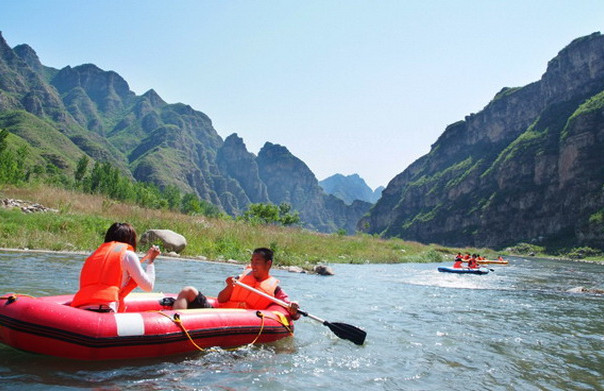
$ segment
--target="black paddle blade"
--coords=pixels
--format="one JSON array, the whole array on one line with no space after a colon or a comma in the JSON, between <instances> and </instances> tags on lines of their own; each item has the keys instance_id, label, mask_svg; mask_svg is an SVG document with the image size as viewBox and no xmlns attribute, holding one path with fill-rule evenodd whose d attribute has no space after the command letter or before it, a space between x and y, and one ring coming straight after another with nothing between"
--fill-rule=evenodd
<instances>
[{"instance_id":1,"label":"black paddle blade","mask_svg":"<svg viewBox=\"0 0 604 391\"><path fill-rule=\"evenodd\" d=\"M336 322L332 323L325 321L324 324L329 327L331 331L339 337L343 339L349 340L358 345L362 345L364 343L367 333L364 331L354 326L348 324Z\"/></svg>"}]
</instances>

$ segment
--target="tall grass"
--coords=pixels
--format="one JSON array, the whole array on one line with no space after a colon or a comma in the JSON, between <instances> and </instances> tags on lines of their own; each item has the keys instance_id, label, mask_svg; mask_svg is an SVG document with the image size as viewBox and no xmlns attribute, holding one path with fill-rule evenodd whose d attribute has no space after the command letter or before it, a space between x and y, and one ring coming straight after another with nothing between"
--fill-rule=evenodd
<instances>
[{"instance_id":1,"label":"tall grass","mask_svg":"<svg viewBox=\"0 0 604 391\"><path fill-rule=\"evenodd\" d=\"M0 247L13 248L44 249L58 251L92 251L102 242L106 229L115 221L132 223L139 235L149 229L170 229L186 237L188 244L181 255L187 257L203 256L209 259L247 261L254 248L264 246L275 250L277 265L288 265L309 266L319 263L388 263L411 262L435 262L452 259L451 255L459 251L481 252L481 254L493 254L489 249L454 249L405 241L398 239L383 239L363 234L348 236L333 234L323 234L295 227L285 227L269 225L251 225L242 221L186 215L166 210L147 209L132 205L113 201L101 196L78 193L42 185L30 187L6 187L0 190L0 198L13 198L39 203L47 207L54 208L60 212L33 213L27 214L15 209L9 210L0 208Z\"/></svg>"}]
</instances>

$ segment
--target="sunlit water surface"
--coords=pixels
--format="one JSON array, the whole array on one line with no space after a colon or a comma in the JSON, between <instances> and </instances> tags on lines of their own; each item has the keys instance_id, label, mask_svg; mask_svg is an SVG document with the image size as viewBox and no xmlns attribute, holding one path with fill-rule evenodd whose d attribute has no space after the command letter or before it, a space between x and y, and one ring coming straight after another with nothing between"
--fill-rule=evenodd
<instances>
[{"instance_id":1,"label":"sunlit water surface","mask_svg":"<svg viewBox=\"0 0 604 391\"><path fill-rule=\"evenodd\" d=\"M308 318L296 322L296 336L274 344L241 348L234 351L217 350L155 359L103 362L84 362L34 355L0 345L0 389L55 390L95 389L100 390L295 390L320 388L343 390L604 390L604 296L566 293L567 289L578 286L604 288L604 266L543 260L512 259L509 266L489 265L495 271L485 275L456 275L437 272L438 264L356 265L331 265L337 275L330 277L274 271L288 294L310 313L330 321L347 323L363 328L368 334L365 346L359 346L338 338L326 327ZM76 290L79 273L84 255L0 252L0 293L15 292L38 296L71 293ZM240 268L234 265L160 258L156 263L156 291L177 292L181 286L191 284L214 296L223 286L225 276L239 274Z\"/></svg>"}]
</instances>

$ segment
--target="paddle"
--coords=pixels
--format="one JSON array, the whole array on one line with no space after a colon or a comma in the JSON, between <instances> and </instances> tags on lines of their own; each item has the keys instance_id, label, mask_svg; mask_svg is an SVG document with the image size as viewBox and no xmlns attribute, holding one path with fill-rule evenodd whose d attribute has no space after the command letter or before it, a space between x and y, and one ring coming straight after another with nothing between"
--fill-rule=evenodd
<instances>
[{"instance_id":1,"label":"paddle","mask_svg":"<svg viewBox=\"0 0 604 391\"><path fill-rule=\"evenodd\" d=\"M342 339L348 340L358 345L362 345L364 343L366 336L366 332L354 326L348 324L336 322L329 322L324 320L305 311L298 309L298 313L317 321L328 327L335 335ZM234 279L233 282L238 285L264 297L273 302L280 305L285 308L289 308L289 304L243 283Z\"/></svg>"}]
</instances>

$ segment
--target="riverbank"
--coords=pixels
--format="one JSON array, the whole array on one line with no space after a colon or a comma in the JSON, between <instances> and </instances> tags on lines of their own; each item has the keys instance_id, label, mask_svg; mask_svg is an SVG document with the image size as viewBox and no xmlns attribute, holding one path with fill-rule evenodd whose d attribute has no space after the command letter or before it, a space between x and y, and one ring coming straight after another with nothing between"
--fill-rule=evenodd
<instances>
[{"instance_id":1,"label":"riverbank","mask_svg":"<svg viewBox=\"0 0 604 391\"><path fill-rule=\"evenodd\" d=\"M384 239L364 234L351 236L319 233L296 227L284 227L272 225L253 225L228 218L213 218L187 215L167 210L146 209L133 205L120 203L101 196L79 193L42 185L31 187L6 187L0 190L0 197L27 201L55 210L38 213L25 213L17 208L0 208L0 247L6 248L77 252L92 252L102 240L107 228L115 221L124 221L133 224L139 236L148 229L169 229L182 235L187 239L188 245L179 256L196 259L247 261L253 248L265 246L275 250L277 264L283 266L297 266L308 268L320 263L375 263L438 262L447 260L458 251L479 252L487 256L496 256L492 250L468 248L461 249L404 241L400 239Z\"/></svg>"},{"instance_id":2,"label":"riverbank","mask_svg":"<svg viewBox=\"0 0 604 391\"><path fill-rule=\"evenodd\" d=\"M178 257L221 262L247 262L253 248L265 246L275 250L277 266L298 266L310 271L316 264L342 263L405 263L440 262L452 260L454 254L461 252L479 253L487 258L496 258L500 253L484 248L450 248L434 244L428 245L396 239L384 239L364 234L350 236L335 234L323 234L296 227L284 227L272 225L255 225L227 218L213 218L187 215L167 210L146 209L134 205L119 203L102 196L79 193L42 185L24 187L5 187L0 190L0 198L19 200L37 206L35 212L26 206L15 203L16 207L0 208L0 247L6 249L71 252L87 254L94 250L102 241L107 228L115 221L129 222L135 227L139 236L148 229L169 229L186 237L188 245Z\"/></svg>"}]
</instances>

